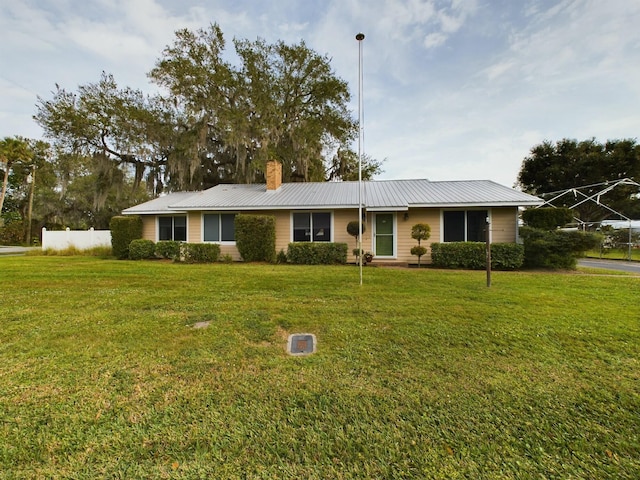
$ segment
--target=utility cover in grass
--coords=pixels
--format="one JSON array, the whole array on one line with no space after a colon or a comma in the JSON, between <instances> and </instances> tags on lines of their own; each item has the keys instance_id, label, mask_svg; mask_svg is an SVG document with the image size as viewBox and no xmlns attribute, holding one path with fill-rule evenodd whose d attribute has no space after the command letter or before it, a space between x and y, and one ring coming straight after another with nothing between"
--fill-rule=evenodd
<instances>
[{"instance_id":1,"label":"utility cover in grass","mask_svg":"<svg viewBox=\"0 0 640 480\"><path fill-rule=\"evenodd\" d=\"M314 334L293 334L289 336L288 341L287 351L292 355L308 355L316 352L316 338Z\"/></svg>"}]
</instances>

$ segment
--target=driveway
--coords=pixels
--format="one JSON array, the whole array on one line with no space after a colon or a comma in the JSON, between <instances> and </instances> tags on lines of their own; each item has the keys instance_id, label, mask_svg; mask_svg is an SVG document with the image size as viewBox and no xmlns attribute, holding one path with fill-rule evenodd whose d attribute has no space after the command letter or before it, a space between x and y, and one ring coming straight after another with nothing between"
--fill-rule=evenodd
<instances>
[{"instance_id":1,"label":"driveway","mask_svg":"<svg viewBox=\"0 0 640 480\"><path fill-rule=\"evenodd\" d=\"M578 259L578 265L583 267L596 268L629 272L640 275L640 262L627 261L621 260L605 260L589 258Z\"/></svg>"}]
</instances>

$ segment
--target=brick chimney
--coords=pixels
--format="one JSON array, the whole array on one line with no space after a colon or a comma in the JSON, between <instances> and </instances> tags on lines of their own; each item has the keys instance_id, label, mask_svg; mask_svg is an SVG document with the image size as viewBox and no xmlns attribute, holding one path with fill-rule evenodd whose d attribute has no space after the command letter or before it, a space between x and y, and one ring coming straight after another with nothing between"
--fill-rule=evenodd
<instances>
[{"instance_id":1,"label":"brick chimney","mask_svg":"<svg viewBox=\"0 0 640 480\"><path fill-rule=\"evenodd\" d=\"M280 188L282 181L282 165L279 161L271 160L266 163L266 185L267 191L274 191Z\"/></svg>"}]
</instances>

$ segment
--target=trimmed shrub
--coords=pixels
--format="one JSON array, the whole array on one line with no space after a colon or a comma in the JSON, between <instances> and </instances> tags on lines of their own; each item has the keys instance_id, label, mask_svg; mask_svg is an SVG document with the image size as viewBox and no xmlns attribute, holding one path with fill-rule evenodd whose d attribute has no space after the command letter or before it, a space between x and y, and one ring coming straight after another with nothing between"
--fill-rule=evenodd
<instances>
[{"instance_id":1,"label":"trimmed shrub","mask_svg":"<svg viewBox=\"0 0 640 480\"><path fill-rule=\"evenodd\" d=\"M524 240L524 266L531 268L566 269L575 269L579 257L586 251L596 247L600 244L600 235L576 231L568 231L558 230L548 231L534 228L522 227L519 232Z\"/></svg>"},{"instance_id":2,"label":"trimmed shrub","mask_svg":"<svg viewBox=\"0 0 640 480\"><path fill-rule=\"evenodd\" d=\"M138 239L132 241L129 246L129 259L134 260L139 260L150 259L155 257L155 244L153 241L144 239Z\"/></svg>"},{"instance_id":3,"label":"trimmed shrub","mask_svg":"<svg viewBox=\"0 0 640 480\"><path fill-rule=\"evenodd\" d=\"M347 253L348 247L346 243L312 242L293 242L288 245L288 250L286 256L289 262L295 264L315 265L322 264L328 265L331 264L345 264L347 260Z\"/></svg>"},{"instance_id":4,"label":"trimmed shrub","mask_svg":"<svg viewBox=\"0 0 640 480\"><path fill-rule=\"evenodd\" d=\"M431 243L431 257L433 265L437 267L444 268L479 269L484 269L486 264L486 244L483 242L449 242L445 243Z\"/></svg>"},{"instance_id":5,"label":"trimmed shrub","mask_svg":"<svg viewBox=\"0 0 640 480\"><path fill-rule=\"evenodd\" d=\"M431 243L431 256L433 265L442 268L454 268L478 270L486 269L486 242L449 242L447 243ZM524 246L513 243L493 243L491 246L491 268L497 270L513 270L522 267L524 260Z\"/></svg>"},{"instance_id":6,"label":"trimmed shrub","mask_svg":"<svg viewBox=\"0 0 640 480\"><path fill-rule=\"evenodd\" d=\"M276 258L275 244L276 238L275 227L276 221L274 216L238 214L235 218L235 232L236 246L243 260L248 262L259 261L274 262Z\"/></svg>"},{"instance_id":7,"label":"trimmed shrub","mask_svg":"<svg viewBox=\"0 0 640 480\"><path fill-rule=\"evenodd\" d=\"M524 264L524 245L513 243L496 243L491 245L491 263L492 269L499 270L516 270L521 268Z\"/></svg>"},{"instance_id":8,"label":"trimmed shrub","mask_svg":"<svg viewBox=\"0 0 640 480\"><path fill-rule=\"evenodd\" d=\"M220 245L213 243L180 243L180 260L186 263L213 263L218 261L220 257Z\"/></svg>"},{"instance_id":9,"label":"trimmed shrub","mask_svg":"<svg viewBox=\"0 0 640 480\"><path fill-rule=\"evenodd\" d=\"M537 228L545 230L554 230L567 224L572 222L573 218L573 212L571 209L563 207L564 208L542 207L544 208L532 208L525 210L522 214L523 221L528 227Z\"/></svg>"},{"instance_id":10,"label":"trimmed shrub","mask_svg":"<svg viewBox=\"0 0 640 480\"><path fill-rule=\"evenodd\" d=\"M142 238L143 223L141 217L137 216L113 216L109 225L111 233L112 247L113 255L119 259L125 259L129 258L129 246L132 241Z\"/></svg>"},{"instance_id":11,"label":"trimmed shrub","mask_svg":"<svg viewBox=\"0 0 640 480\"><path fill-rule=\"evenodd\" d=\"M165 259L178 260L180 255L180 248L181 242L177 241L169 240L159 241L155 244L155 255Z\"/></svg>"}]
</instances>

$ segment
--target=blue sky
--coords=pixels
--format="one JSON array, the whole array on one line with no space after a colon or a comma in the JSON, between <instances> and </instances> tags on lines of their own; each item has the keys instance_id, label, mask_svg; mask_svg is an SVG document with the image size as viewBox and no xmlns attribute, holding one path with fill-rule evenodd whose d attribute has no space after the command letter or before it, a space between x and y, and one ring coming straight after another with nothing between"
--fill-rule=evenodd
<instances>
[{"instance_id":1,"label":"blue sky","mask_svg":"<svg viewBox=\"0 0 640 480\"><path fill-rule=\"evenodd\" d=\"M145 77L179 28L199 29L217 21L231 46L232 37L296 43L303 39L309 47L329 57L335 73L349 82L353 93L352 110L357 119L358 45L354 34L364 32L363 53L364 152L378 159L386 159L380 179L425 178L433 180L489 179L511 187L515 183L522 161L532 147L545 140L638 138L640 129L640 0L318 0L103 0L0 0L0 137L19 135L38 139L43 134L32 118L38 96L49 99L56 83L73 92L79 85L97 81L102 71L113 74L118 84L151 92L157 88Z\"/></svg>"}]
</instances>

